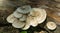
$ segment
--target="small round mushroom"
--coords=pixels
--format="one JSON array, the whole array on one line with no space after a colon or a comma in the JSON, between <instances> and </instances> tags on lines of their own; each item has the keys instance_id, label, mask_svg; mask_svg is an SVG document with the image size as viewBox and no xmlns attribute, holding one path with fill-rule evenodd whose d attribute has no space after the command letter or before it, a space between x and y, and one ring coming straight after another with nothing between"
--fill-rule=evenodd
<instances>
[{"instance_id":1,"label":"small round mushroom","mask_svg":"<svg viewBox=\"0 0 60 33\"><path fill-rule=\"evenodd\" d=\"M14 17L19 18L23 17L22 16L22 14L16 11L13 13Z\"/></svg>"},{"instance_id":2,"label":"small round mushroom","mask_svg":"<svg viewBox=\"0 0 60 33\"><path fill-rule=\"evenodd\" d=\"M47 22L47 24L46 25L48 29L52 30L56 29L57 25L53 22Z\"/></svg>"},{"instance_id":3,"label":"small round mushroom","mask_svg":"<svg viewBox=\"0 0 60 33\"><path fill-rule=\"evenodd\" d=\"M21 21L26 21L27 16L25 15L24 15L20 18L18 19Z\"/></svg>"},{"instance_id":4,"label":"small round mushroom","mask_svg":"<svg viewBox=\"0 0 60 33\"><path fill-rule=\"evenodd\" d=\"M23 6L16 9L18 10L15 10L23 14L29 13L31 11L31 7L28 5Z\"/></svg>"},{"instance_id":5,"label":"small round mushroom","mask_svg":"<svg viewBox=\"0 0 60 33\"><path fill-rule=\"evenodd\" d=\"M7 18L7 22L12 23L16 20L18 19L14 17L13 14L9 15Z\"/></svg>"},{"instance_id":6,"label":"small round mushroom","mask_svg":"<svg viewBox=\"0 0 60 33\"><path fill-rule=\"evenodd\" d=\"M25 25L25 23L18 20L16 20L16 22L15 20L13 24L12 22L12 26L16 28L23 28Z\"/></svg>"},{"instance_id":7,"label":"small round mushroom","mask_svg":"<svg viewBox=\"0 0 60 33\"><path fill-rule=\"evenodd\" d=\"M47 15L45 10L43 9L37 8L33 8L32 12L30 12L30 15L35 17L37 21L39 24L44 22L46 18Z\"/></svg>"}]
</instances>

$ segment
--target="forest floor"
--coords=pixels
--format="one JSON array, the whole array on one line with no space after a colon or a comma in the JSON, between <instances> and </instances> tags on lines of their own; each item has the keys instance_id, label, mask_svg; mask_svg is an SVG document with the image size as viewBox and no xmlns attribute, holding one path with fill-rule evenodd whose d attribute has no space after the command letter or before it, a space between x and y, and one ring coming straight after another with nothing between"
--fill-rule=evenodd
<instances>
[{"instance_id":1,"label":"forest floor","mask_svg":"<svg viewBox=\"0 0 60 33\"><path fill-rule=\"evenodd\" d=\"M58 23L60 23L60 15L57 15L56 12L59 13L60 12L60 2L52 0L42 0L34 2L32 2L32 0L29 2L27 0L26 4L31 5L33 7L41 7L45 9L47 13L47 18L45 22L47 21L51 21L49 20L54 21L59 21L54 23L58 24L57 25L57 29L53 31L47 30L43 28L39 27L39 25L36 27L31 27L27 30L26 31L29 33L34 33L35 31L40 32L42 30L46 31L48 33L60 33L60 27ZM15 9L20 6L20 3L13 0L13 2L17 7L9 7L5 10L0 10L0 33L20 33L21 31L25 31L21 29L18 29L14 28L11 24L6 21L6 19L10 14L14 12ZM59 6L56 5L58 5L59 3ZM55 18L56 18L56 19L55 20Z\"/></svg>"}]
</instances>

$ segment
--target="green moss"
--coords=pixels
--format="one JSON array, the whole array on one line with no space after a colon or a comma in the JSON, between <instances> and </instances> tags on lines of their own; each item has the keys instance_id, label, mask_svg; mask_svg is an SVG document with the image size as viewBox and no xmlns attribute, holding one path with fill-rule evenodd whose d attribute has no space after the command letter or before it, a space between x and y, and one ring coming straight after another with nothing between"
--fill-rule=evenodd
<instances>
[{"instance_id":1,"label":"green moss","mask_svg":"<svg viewBox=\"0 0 60 33\"><path fill-rule=\"evenodd\" d=\"M22 33L27 33L27 31L21 31L23 32L19 32Z\"/></svg>"}]
</instances>

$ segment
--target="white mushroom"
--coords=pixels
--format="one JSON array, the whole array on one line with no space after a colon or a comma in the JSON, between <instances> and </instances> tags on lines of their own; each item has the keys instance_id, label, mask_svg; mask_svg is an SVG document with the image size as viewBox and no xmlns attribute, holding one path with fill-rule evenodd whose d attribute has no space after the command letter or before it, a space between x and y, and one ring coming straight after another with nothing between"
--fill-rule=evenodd
<instances>
[{"instance_id":1,"label":"white mushroom","mask_svg":"<svg viewBox=\"0 0 60 33\"><path fill-rule=\"evenodd\" d=\"M46 14L47 15L45 10L43 9L37 8L33 8L33 11L31 12L30 13L31 16L34 16L39 24L44 22L46 18Z\"/></svg>"},{"instance_id":2,"label":"white mushroom","mask_svg":"<svg viewBox=\"0 0 60 33\"><path fill-rule=\"evenodd\" d=\"M56 25L54 22L47 22L46 26L47 26L48 29L52 30L56 29L57 26Z\"/></svg>"},{"instance_id":3,"label":"white mushroom","mask_svg":"<svg viewBox=\"0 0 60 33\"><path fill-rule=\"evenodd\" d=\"M12 16L9 17L9 18L6 18L9 19L8 21L11 22L13 27L15 27L15 28L22 28L23 30L26 30L30 28L30 26L36 27L39 24L43 23L45 20L46 19L46 11L44 9L40 9L40 8L32 8L32 9L29 8L30 6L23 6L23 8L25 8L24 10L23 9L21 9L21 7L17 9L12 15ZM26 14L27 13L30 12L27 16L22 14ZM14 18L19 18L19 20L18 19L13 19L13 16ZM25 23L23 21L26 21ZM10 20L10 19L12 19ZM11 20L12 20L12 21ZM13 22L13 23L12 22Z\"/></svg>"},{"instance_id":4,"label":"white mushroom","mask_svg":"<svg viewBox=\"0 0 60 33\"><path fill-rule=\"evenodd\" d=\"M25 30L29 29L31 25L35 27L39 24L35 21L37 20L33 20L32 17L28 17L26 21L26 24L24 28L21 29Z\"/></svg>"},{"instance_id":5,"label":"white mushroom","mask_svg":"<svg viewBox=\"0 0 60 33\"><path fill-rule=\"evenodd\" d=\"M34 8L33 8L31 12L30 11L30 15L29 13L26 21L26 25L23 29L25 30L29 28L31 26L36 27L38 24L43 23L46 18L46 11L44 9Z\"/></svg>"},{"instance_id":6,"label":"white mushroom","mask_svg":"<svg viewBox=\"0 0 60 33\"><path fill-rule=\"evenodd\" d=\"M17 8L17 10L15 11L17 11L24 14L29 13L31 11L31 7L29 5L25 6L27 5Z\"/></svg>"},{"instance_id":7,"label":"white mushroom","mask_svg":"<svg viewBox=\"0 0 60 33\"><path fill-rule=\"evenodd\" d=\"M16 11L13 13L14 17L19 18L23 17L22 16L22 14Z\"/></svg>"},{"instance_id":8,"label":"white mushroom","mask_svg":"<svg viewBox=\"0 0 60 33\"><path fill-rule=\"evenodd\" d=\"M10 23L12 23L16 20L18 19L14 17L12 13L11 16L10 14L7 18L7 21Z\"/></svg>"},{"instance_id":9,"label":"white mushroom","mask_svg":"<svg viewBox=\"0 0 60 33\"><path fill-rule=\"evenodd\" d=\"M24 28L21 29L26 30L30 28L30 22L27 22L26 20L26 24Z\"/></svg>"},{"instance_id":10,"label":"white mushroom","mask_svg":"<svg viewBox=\"0 0 60 33\"><path fill-rule=\"evenodd\" d=\"M26 21L27 16L25 15L24 15L20 18L18 19L21 21Z\"/></svg>"},{"instance_id":11,"label":"white mushroom","mask_svg":"<svg viewBox=\"0 0 60 33\"><path fill-rule=\"evenodd\" d=\"M12 22L12 26L16 28L23 28L25 25L25 23L18 20L16 20L16 22L15 20L13 24Z\"/></svg>"}]
</instances>

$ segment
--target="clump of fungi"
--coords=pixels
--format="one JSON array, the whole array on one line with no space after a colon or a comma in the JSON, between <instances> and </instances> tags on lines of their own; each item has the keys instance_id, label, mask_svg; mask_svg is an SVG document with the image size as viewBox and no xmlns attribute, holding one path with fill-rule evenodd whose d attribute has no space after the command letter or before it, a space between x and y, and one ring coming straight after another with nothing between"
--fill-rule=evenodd
<instances>
[{"instance_id":1,"label":"clump of fungi","mask_svg":"<svg viewBox=\"0 0 60 33\"><path fill-rule=\"evenodd\" d=\"M26 30L30 28L30 26L36 27L39 23L40 24L44 23L45 20L47 16L46 10L45 9L37 8L30 8L32 7L28 5L24 5L26 6L19 7L10 15L7 17L7 21L10 23L12 23L12 26L16 28L20 28L24 30ZM53 22L48 22L46 25L48 29L52 30L56 29L56 24Z\"/></svg>"}]
</instances>

